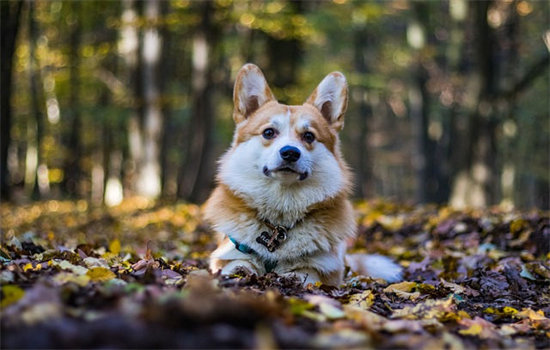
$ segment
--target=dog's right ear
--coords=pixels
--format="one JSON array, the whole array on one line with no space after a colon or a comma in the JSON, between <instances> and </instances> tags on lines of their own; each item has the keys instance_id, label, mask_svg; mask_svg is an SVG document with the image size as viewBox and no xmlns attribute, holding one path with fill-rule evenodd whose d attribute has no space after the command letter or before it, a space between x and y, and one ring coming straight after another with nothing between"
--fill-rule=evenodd
<instances>
[{"instance_id":1,"label":"dog's right ear","mask_svg":"<svg viewBox=\"0 0 550 350\"><path fill-rule=\"evenodd\" d=\"M269 87L261 70L256 65L248 63L243 66L238 73L235 84L233 93L234 109L233 118L236 124L238 124L245 120L260 107L264 104L275 99Z\"/></svg>"}]
</instances>

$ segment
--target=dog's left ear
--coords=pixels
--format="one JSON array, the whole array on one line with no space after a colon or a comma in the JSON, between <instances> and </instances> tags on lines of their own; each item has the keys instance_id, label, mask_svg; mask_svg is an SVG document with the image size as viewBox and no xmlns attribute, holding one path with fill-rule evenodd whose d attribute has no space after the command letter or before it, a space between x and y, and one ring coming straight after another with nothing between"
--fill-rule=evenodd
<instances>
[{"instance_id":1,"label":"dog's left ear","mask_svg":"<svg viewBox=\"0 0 550 350\"><path fill-rule=\"evenodd\" d=\"M266 103L275 99L269 87L261 70L256 65L248 63L241 68L237 76L234 88L233 96L234 102L234 112L233 117L236 124L238 124L248 118L259 108Z\"/></svg>"},{"instance_id":2,"label":"dog's left ear","mask_svg":"<svg viewBox=\"0 0 550 350\"><path fill-rule=\"evenodd\" d=\"M347 84L345 76L339 72L332 72L324 78L321 82L305 102L313 105L320 111L323 116L336 131L340 131L344 125L344 114L347 108L348 92Z\"/></svg>"}]
</instances>

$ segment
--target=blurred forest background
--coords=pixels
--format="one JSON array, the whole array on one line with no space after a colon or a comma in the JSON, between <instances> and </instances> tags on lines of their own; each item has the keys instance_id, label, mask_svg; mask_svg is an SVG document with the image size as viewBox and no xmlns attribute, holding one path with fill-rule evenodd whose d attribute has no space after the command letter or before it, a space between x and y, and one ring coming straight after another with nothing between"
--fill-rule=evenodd
<instances>
[{"instance_id":1,"label":"blurred forest background","mask_svg":"<svg viewBox=\"0 0 550 350\"><path fill-rule=\"evenodd\" d=\"M114 205L131 196L202 202L213 186L217 159L230 144L233 128L231 95L236 72L247 61L261 66L278 100L290 104L301 104L325 75L335 69L343 72L349 80L350 100L342 137L345 156L356 174L355 197L381 197L419 203L449 203L458 206L550 207L550 89L549 85L550 5L548 1L503 0L470 2L465 0L418 2L396 1L239 1L227 0L205 1L1 1L1 200L22 203L32 200L73 198L90 200L94 205Z\"/></svg>"}]
</instances>

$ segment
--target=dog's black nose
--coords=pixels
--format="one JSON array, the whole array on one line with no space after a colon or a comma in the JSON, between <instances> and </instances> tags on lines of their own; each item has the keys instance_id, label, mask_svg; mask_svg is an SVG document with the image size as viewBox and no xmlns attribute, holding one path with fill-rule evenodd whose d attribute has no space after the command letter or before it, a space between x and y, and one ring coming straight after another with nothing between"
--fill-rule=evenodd
<instances>
[{"instance_id":1,"label":"dog's black nose","mask_svg":"<svg viewBox=\"0 0 550 350\"><path fill-rule=\"evenodd\" d=\"M283 160L287 161L288 162L295 162L299 159L301 154L299 149L295 147L291 146L284 146L284 147L280 149L280 154Z\"/></svg>"}]
</instances>

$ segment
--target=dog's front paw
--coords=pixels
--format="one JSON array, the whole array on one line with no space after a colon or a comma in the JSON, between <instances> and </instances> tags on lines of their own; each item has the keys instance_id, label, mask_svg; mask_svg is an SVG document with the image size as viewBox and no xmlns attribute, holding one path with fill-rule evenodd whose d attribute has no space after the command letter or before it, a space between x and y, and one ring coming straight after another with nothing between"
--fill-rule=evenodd
<instances>
[{"instance_id":1,"label":"dog's front paw","mask_svg":"<svg viewBox=\"0 0 550 350\"><path fill-rule=\"evenodd\" d=\"M258 274L258 272L254 266L249 262L245 260L232 260L225 265L221 270L221 275L231 275L240 273L251 274Z\"/></svg>"},{"instance_id":2,"label":"dog's front paw","mask_svg":"<svg viewBox=\"0 0 550 350\"><path fill-rule=\"evenodd\" d=\"M321 282L321 279L319 275L316 271L309 269L305 270L296 270L291 272L285 273L282 274L282 276L291 278L295 278L299 280L306 287L309 283L314 284L318 282Z\"/></svg>"}]
</instances>

